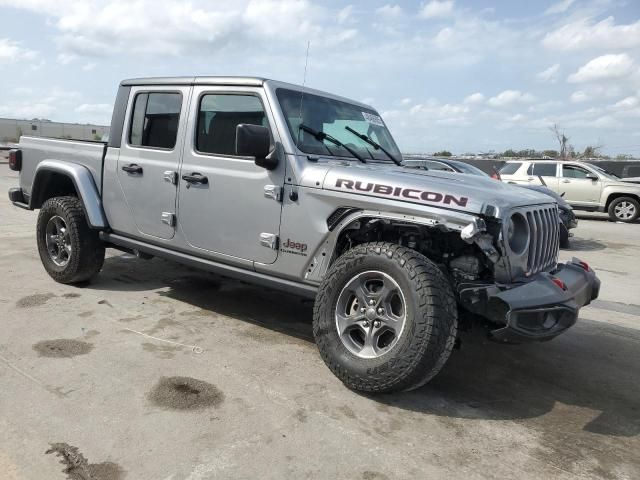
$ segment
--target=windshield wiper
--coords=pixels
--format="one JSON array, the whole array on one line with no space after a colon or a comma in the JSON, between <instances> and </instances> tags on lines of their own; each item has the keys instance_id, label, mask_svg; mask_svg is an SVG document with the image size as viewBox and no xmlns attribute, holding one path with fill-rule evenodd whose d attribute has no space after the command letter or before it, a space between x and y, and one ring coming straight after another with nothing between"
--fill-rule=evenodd
<instances>
[{"instance_id":1,"label":"windshield wiper","mask_svg":"<svg viewBox=\"0 0 640 480\"><path fill-rule=\"evenodd\" d=\"M300 124L299 128L308 133L311 134L314 138L320 142L326 140L332 143L337 146L341 147L348 151L351 155L363 163L366 163L366 160L358 153L348 146L336 139L332 136L321 131L317 131L303 124Z\"/></svg>"},{"instance_id":2,"label":"windshield wiper","mask_svg":"<svg viewBox=\"0 0 640 480\"><path fill-rule=\"evenodd\" d=\"M345 126L345 129L358 137L370 145L376 150L380 150L390 159L397 165L400 166L401 162L398 160L389 152L386 149L366 135L358 132L349 126Z\"/></svg>"}]
</instances>

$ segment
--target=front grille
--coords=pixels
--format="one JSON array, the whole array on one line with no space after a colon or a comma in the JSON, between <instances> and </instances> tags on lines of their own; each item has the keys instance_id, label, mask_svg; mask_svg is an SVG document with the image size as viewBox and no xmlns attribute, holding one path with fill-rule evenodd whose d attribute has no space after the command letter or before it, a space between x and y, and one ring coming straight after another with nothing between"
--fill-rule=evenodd
<instances>
[{"instance_id":1,"label":"front grille","mask_svg":"<svg viewBox=\"0 0 640 480\"><path fill-rule=\"evenodd\" d=\"M530 243L527 264L527 273L530 275L543 271L556 266L558 258L559 240L559 225L558 208L555 206L546 206L537 208L527 209L526 216L529 225L530 235Z\"/></svg>"}]
</instances>

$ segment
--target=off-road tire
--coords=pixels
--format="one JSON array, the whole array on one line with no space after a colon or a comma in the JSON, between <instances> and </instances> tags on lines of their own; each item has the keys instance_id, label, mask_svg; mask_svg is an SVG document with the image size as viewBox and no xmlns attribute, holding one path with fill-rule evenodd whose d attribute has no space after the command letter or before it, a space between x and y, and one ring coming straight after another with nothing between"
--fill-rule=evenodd
<instances>
[{"instance_id":1,"label":"off-road tire","mask_svg":"<svg viewBox=\"0 0 640 480\"><path fill-rule=\"evenodd\" d=\"M640 215L640 202L636 199L632 197L618 197L611 202L608 208L608 214L611 221L616 222L620 222L631 223L637 220ZM635 213L632 217L625 219L617 217L615 211L616 206L623 202L627 202L631 204L635 207Z\"/></svg>"},{"instance_id":2,"label":"off-road tire","mask_svg":"<svg viewBox=\"0 0 640 480\"><path fill-rule=\"evenodd\" d=\"M43 265L48 274L57 282L65 284L84 282L95 276L101 270L105 256L105 248L98 236L98 232L90 228L86 220L81 202L77 197L71 196L49 198L41 207L37 221L37 242L39 254ZM45 237L47 223L53 216L60 216L64 221L68 229L72 252L66 265L60 266L53 262L48 252Z\"/></svg>"},{"instance_id":3,"label":"off-road tire","mask_svg":"<svg viewBox=\"0 0 640 480\"><path fill-rule=\"evenodd\" d=\"M570 247L569 232L567 228L562 224L560 226L559 240L559 244L560 248L565 249L571 248Z\"/></svg>"},{"instance_id":4,"label":"off-road tire","mask_svg":"<svg viewBox=\"0 0 640 480\"><path fill-rule=\"evenodd\" d=\"M317 293L314 308L313 333L322 358L330 369L347 387L358 391L379 393L412 390L425 384L439 372L449 357L455 342L457 333L457 305L450 283L441 270L423 255L408 248L385 242L361 244L341 255L329 269ZM360 273L370 270L380 271L392 277L401 288L406 304L406 318L404 328L396 344L378 358L362 358L350 352L339 337L335 322L335 310L340 293L349 280Z\"/></svg>"}]
</instances>

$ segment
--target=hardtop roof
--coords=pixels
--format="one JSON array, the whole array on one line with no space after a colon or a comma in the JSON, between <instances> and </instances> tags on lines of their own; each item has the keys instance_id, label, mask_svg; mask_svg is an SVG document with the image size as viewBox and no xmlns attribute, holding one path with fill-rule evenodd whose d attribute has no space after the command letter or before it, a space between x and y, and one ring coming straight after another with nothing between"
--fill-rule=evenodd
<instances>
[{"instance_id":1,"label":"hardtop roof","mask_svg":"<svg viewBox=\"0 0 640 480\"><path fill-rule=\"evenodd\" d=\"M261 86L268 79L256 77L226 76L181 76L179 77L152 77L125 79L120 84L126 86L155 85L195 85L199 84L208 85L216 85Z\"/></svg>"},{"instance_id":2,"label":"hardtop roof","mask_svg":"<svg viewBox=\"0 0 640 480\"><path fill-rule=\"evenodd\" d=\"M361 102L327 92L299 85L261 77L241 76L183 76L179 77L157 77L135 78L122 80L120 86L160 86L164 85L171 86L214 85L221 86L244 86L261 87L268 83L275 88L286 88L312 94L323 96L375 110L373 107Z\"/></svg>"}]
</instances>

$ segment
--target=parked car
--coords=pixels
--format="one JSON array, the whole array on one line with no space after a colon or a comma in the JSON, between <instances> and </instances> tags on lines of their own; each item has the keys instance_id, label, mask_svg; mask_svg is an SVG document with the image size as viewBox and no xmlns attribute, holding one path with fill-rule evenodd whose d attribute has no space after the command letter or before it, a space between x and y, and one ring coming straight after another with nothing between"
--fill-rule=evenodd
<instances>
[{"instance_id":1,"label":"parked car","mask_svg":"<svg viewBox=\"0 0 640 480\"><path fill-rule=\"evenodd\" d=\"M414 168L430 170L437 170L475 175L489 177L486 173L480 169L470 164L463 162L454 160L435 158L428 159L403 159L403 166L410 168Z\"/></svg>"},{"instance_id":2,"label":"parked car","mask_svg":"<svg viewBox=\"0 0 640 480\"><path fill-rule=\"evenodd\" d=\"M523 161L509 161L500 169L500 176L504 182L523 185L540 184L540 176L548 188L562 195L574 210L582 210L608 212L611 221L634 222L640 215L640 185L624 181L613 174L587 162L567 161L525 160Z\"/></svg>"},{"instance_id":3,"label":"parked car","mask_svg":"<svg viewBox=\"0 0 640 480\"><path fill-rule=\"evenodd\" d=\"M405 169L400 164L400 152L379 114L368 105L319 91L270 80L234 77L192 77L124 80L116 97L108 144L21 136L19 148L10 153L10 168L20 172L19 185L8 192L16 206L39 210L36 228L38 251L46 272L57 282L71 284L89 280L101 270L107 246L143 256L157 256L265 286L315 298L313 333L321 355L330 369L350 388L371 393L415 389L433 378L446 362L458 337L458 310L471 311L491 325L490 338L504 342L542 341L558 336L577 321L579 309L598 296L600 281L588 264L577 259L558 264L558 206L550 197L477 176Z\"/></svg>"},{"instance_id":4,"label":"parked car","mask_svg":"<svg viewBox=\"0 0 640 480\"><path fill-rule=\"evenodd\" d=\"M526 185L518 185L518 186L540 192L553 198L558 205L560 225L560 248L570 248L570 230L577 227L577 220L570 204L560 195L543 185ZM434 158L432 159L405 159L402 164L409 168L440 170L488 177L488 174L475 166L460 161L445 159ZM499 174L497 173L490 178L499 179Z\"/></svg>"}]
</instances>

